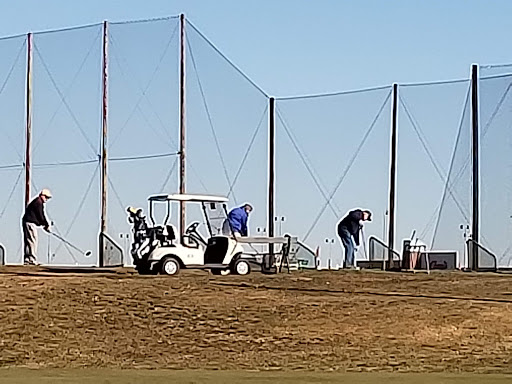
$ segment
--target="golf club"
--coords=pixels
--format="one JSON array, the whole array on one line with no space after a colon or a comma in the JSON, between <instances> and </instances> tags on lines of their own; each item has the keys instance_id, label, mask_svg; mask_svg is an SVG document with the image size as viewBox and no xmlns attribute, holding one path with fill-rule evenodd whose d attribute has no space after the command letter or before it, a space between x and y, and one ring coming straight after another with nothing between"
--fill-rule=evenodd
<instances>
[{"instance_id":1,"label":"golf club","mask_svg":"<svg viewBox=\"0 0 512 384\"><path fill-rule=\"evenodd\" d=\"M48 234L47 252L48 265L49 263L50 265L51 249L51 237L49 232ZM52 220L50 223L51 227L52 225L53 227L54 223Z\"/></svg>"},{"instance_id":2,"label":"golf club","mask_svg":"<svg viewBox=\"0 0 512 384\"><path fill-rule=\"evenodd\" d=\"M90 250L86 251L85 252L77 247L61 236L53 232L51 232L52 235L61 241L77 251L81 253L86 257L90 257L92 254L92 252Z\"/></svg>"},{"instance_id":3,"label":"golf club","mask_svg":"<svg viewBox=\"0 0 512 384\"><path fill-rule=\"evenodd\" d=\"M413 241L416 233L416 229L414 229L410 238L410 243L411 245Z\"/></svg>"},{"instance_id":4,"label":"golf club","mask_svg":"<svg viewBox=\"0 0 512 384\"><path fill-rule=\"evenodd\" d=\"M51 237L48 233L47 251L47 256L48 264L50 264L51 247Z\"/></svg>"}]
</instances>

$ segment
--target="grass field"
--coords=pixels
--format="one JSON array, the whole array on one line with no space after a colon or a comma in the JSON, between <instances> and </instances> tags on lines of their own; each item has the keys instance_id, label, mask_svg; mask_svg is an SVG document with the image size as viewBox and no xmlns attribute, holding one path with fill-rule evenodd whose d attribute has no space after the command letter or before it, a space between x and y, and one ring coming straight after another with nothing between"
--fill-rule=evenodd
<instances>
[{"instance_id":1,"label":"grass field","mask_svg":"<svg viewBox=\"0 0 512 384\"><path fill-rule=\"evenodd\" d=\"M491 274L438 273L429 275L398 274L378 272L308 272L268 276L257 274L246 276L213 276L203 272L186 272L175 278L136 275L126 269L110 274L53 273L36 268L11 268L0 268L0 365L3 369L0 382L18 382L23 375L31 382L59 382L50 375L64 375L61 382L128 382L212 382L295 382L406 383L434 382L439 383L512 382L512 377L487 374L512 374L512 276ZM435 375L412 376L424 373Z\"/></svg>"},{"instance_id":2,"label":"grass field","mask_svg":"<svg viewBox=\"0 0 512 384\"><path fill-rule=\"evenodd\" d=\"M214 384L224 384L229 383L252 384L256 383L269 384L320 384L339 383L362 384L472 384L480 383L491 384L503 384L512 382L512 376L503 375L451 374L402 374L364 373L316 373L294 372L266 372L210 371L121 370L97 370L93 369L77 370L49 370L5 369L1 372L0 383L5 384L48 384L52 383L81 384L101 384L150 383L154 384L173 383L201 384L205 383Z\"/></svg>"}]
</instances>

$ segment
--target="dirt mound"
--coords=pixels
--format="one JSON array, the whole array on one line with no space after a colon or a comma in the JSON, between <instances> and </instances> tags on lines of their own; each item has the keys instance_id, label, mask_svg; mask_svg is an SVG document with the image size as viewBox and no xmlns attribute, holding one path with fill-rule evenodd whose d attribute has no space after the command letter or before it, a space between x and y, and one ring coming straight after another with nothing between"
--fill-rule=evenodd
<instances>
[{"instance_id":1,"label":"dirt mound","mask_svg":"<svg viewBox=\"0 0 512 384\"><path fill-rule=\"evenodd\" d=\"M512 277L500 275L448 274L417 275L351 272L313 272L266 276L262 275L214 277L205 272L188 272L174 278L141 276L122 270L102 274L60 273L34 268L5 268L0 271L0 366L65 367L236 369L288 369L370 371L378 370L512 372Z\"/></svg>"}]
</instances>

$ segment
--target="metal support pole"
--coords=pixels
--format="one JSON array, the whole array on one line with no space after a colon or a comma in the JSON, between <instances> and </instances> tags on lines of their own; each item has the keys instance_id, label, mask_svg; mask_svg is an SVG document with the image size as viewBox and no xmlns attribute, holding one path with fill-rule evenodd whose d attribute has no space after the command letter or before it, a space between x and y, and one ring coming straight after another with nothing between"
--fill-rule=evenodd
<instances>
[{"instance_id":1,"label":"metal support pole","mask_svg":"<svg viewBox=\"0 0 512 384\"><path fill-rule=\"evenodd\" d=\"M393 88L391 130L391 147L390 170L389 195L388 220L388 244L387 267L388 269L392 267L393 259L393 254L395 235L395 213L396 191L397 147L397 127L398 105L398 84L394 83Z\"/></svg>"},{"instance_id":2,"label":"metal support pole","mask_svg":"<svg viewBox=\"0 0 512 384\"><path fill-rule=\"evenodd\" d=\"M98 246L98 264L100 267L104 267L103 248L104 250L103 234L106 234L107 228L107 202L108 180L108 174L107 170L108 164L108 132L107 128L108 118L108 38L108 22L104 20L103 27L103 35L102 44L103 48L102 63L102 137L101 142L102 146L101 159L101 208L100 231Z\"/></svg>"},{"instance_id":3,"label":"metal support pole","mask_svg":"<svg viewBox=\"0 0 512 384\"><path fill-rule=\"evenodd\" d=\"M184 194L186 191L186 158L185 154L186 144L186 124L185 116L186 118L185 105L186 100L185 97L185 79L186 81L185 72L186 45L185 24L186 20L184 14L180 14L180 146L179 150L180 156L180 166L179 189L180 194ZM185 202L180 202L180 240L183 236L186 224Z\"/></svg>"},{"instance_id":4,"label":"metal support pole","mask_svg":"<svg viewBox=\"0 0 512 384\"><path fill-rule=\"evenodd\" d=\"M32 63L33 59L32 50L33 46L32 41L32 33L27 33L27 56L26 79L26 132L25 155L25 207L29 204L30 200L31 174L31 163L32 141Z\"/></svg>"},{"instance_id":5,"label":"metal support pole","mask_svg":"<svg viewBox=\"0 0 512 384\"><path fill-rule=\"evenodd\" d=\"M479 244L479 111L478 88L478 66L474 63L471 68L471 92L472 140L472 239L475 243ZM472 264L470 267L474 270L478 269L478 250L476 246L472 247Z\"/></svg>"},{"instance_id":6,"label":"metal support pole","mask_svg":"<svg viewBox=\"0 0 512 384\"><path fill-rule=\"evenodd\" d=\"M269 133L268 154L269 158L268 185L268 237L274 237L274 225L275 199L275 98L271 97L269 100ZM269 244L269 269L274 263L274 244Z\"/></svg>"},{"instance_id":7,"label":"metal support pole","mask_svg":"<svg viewBox=\"0 0 512 384\"><path fill-rule=\"evenodd\" d=\"M107 95L108 87L108 22L104 20L103 27L103 42L102 77L102 147L101 160L102 164L101 173L101 227L100 229L101 233L106 233L107 227L107 200L108 178L107 168L108 162L107 154L108 148L107 123L108 123L108 93Z\"/></svg>"}]
</instances>

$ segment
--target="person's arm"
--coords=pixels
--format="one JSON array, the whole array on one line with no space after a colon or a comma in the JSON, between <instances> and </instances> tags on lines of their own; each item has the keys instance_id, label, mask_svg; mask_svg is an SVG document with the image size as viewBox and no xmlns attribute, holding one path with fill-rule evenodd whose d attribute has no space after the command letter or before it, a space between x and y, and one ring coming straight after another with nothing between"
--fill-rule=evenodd
<instances>
[{"instance_id":1,"label":"person's arm","mask_svg":"<svg viewBox=\"0 0 512 384\"><path fill-rule=\"evenodd\" d=\"M229 215L228 219L230 224L231 230L233 232L240 232L241 234L241 219L235 210L232 210Z\"/></svg>"},{"instance_id":2,"label":"person's arm","mask_svg":"<svg viewBox=\"0 0 512 384\"><path fill-rule=\"evenodd\" d=\"M359 232L358 230L353 236L356 246L359 246L360 245Z\"/></svg>"},{"instance_id":3,"label":"person's arm","mask_svg":"<svg viewBox=\"0 0 512 384\"><path fill-rule=\"evenodd\" d=\"M361 223L363 219L363 211L359 210L354 210L349 214L354 223L357 227L358 228L357 232L353 235L356 246L360 246L359 234L361 230L362 226Z\"/></svg>"},{"instance_id":4,"label":"person's arm","mask_svg":"<svg viewBox=\"0 0 512 384\"><path fill-rule=\"evenodd\" d=\"M41 204L41 208L42 212L44 226L43 227L45 231L50 232L50 225L45 213L44 204Z\"/></svg>"},{"instance_id":5,"label":"person's arm","mask_svg":"<svg viewBox=\"0 0 512 384\"><path fill-rule=\"evenodd\" d=\"M248 235L248 231L247 227L248 217L249 216L245 215L242 217L241 230L241 235L247 237Z\"/></svg>"},{"instance_id":6,"label":"person's arm","mask_svg":"<svg viewBox=\"0 0 512 384\"><path fill-rule=\"evenodd\" d=\"M46 216L44 210L44 204L40 201L39 200L35 210L37 220L45 229L49 228L49 224L46 218Z\"/></svg>"},{"instance_id":7,"label":"person's arm","mask_svg":"<svg viewBox=\"0 0 512 384\"><path fill-rule=\"evenodd\" d=\"M229 227L229 235L232 235L233 233L233 229L231 215L231 210L227 215L225 221L225 226L226 224L228 229Z\"/></svg>"}]
</instances>

